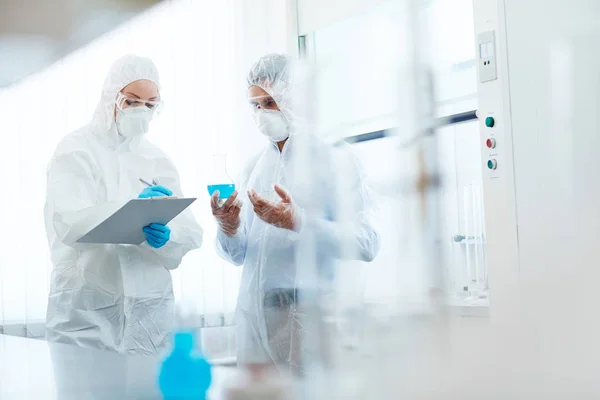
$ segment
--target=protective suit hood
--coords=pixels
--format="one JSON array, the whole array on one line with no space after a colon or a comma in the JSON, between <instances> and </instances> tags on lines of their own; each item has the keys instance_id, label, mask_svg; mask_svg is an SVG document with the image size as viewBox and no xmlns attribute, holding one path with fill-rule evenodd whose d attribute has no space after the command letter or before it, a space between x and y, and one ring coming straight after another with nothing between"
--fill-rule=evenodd
<instances>
[{"instance_id":1,"label":"protective suit hood","mask_svg":"<svg viewBox=\"0 0 600 400\"><path fill-rule=\"evenodd\" d=\"M148 80L154 82L160 91L159 75L156 67L151 59L134 55L126 55L115 62L110 69L102 88L101 99L96 109L90 125L91 130L98 140L109 147L115 149L120 148L123 144L127 147L134 147L139 144L141 138L127 138L120 136L116 128L115 115L115 100L118 93L127 85L138 80Z\"/></svg>"},{"instance_id":2,"label":"protective suit hood","mask_svg":"<svg viewBox=\"0 0 600 400\"><path fill-rule=\"evenodd\" d=\"M291 136L297 131L297 127L299 120L297 116L292 110L292 86L291 82L293 73L293 63L291 59L284 55L276 53L271 53L260 58L251 68L247 76L247 88L254 86L259 87L269 94L275 101L286 120L289 126L289 136Z\"/></svg>"}]
</instances>

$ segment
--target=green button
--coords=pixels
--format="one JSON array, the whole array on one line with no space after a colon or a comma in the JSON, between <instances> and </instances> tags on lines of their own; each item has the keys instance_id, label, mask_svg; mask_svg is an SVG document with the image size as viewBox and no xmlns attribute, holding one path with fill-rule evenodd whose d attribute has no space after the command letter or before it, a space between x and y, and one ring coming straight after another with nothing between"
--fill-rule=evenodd
<instances>
[{"instance_id":1,"label":"green button","mask_svg":"<svg viewBox=\"0 0 600 400\"><path fill-rule=\"evenodd\" d=\"M493 117L488 117L485 119L485 123L487 127L493 127L495 123L495 121Z\"/></svg>"},{"instance_id":2,"label":"green button","mask_svg":"<svg viewBox=\"0 0 600 400\"><path fill-rule=\"evenodd\" d=\"M489 169L493 169L493 163L490 159L487 163L487 165Z\"/></svg>"}]
</instances>

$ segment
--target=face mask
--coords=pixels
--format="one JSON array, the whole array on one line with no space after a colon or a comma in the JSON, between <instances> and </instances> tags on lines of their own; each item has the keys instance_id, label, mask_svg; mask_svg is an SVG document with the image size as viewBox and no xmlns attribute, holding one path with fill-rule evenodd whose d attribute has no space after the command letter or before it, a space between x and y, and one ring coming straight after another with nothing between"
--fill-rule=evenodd
<instances>
[{"instance_id":1,"label":"face mask","mask_svg":"<svg viewBox=\"0 0 600 400\"><path fill-rule=\"evenodd\" d=\"M281 111L275 110L259 110L254 114L254 118L261 133L274 142L281 142L289 137L289 127L288 122Z\"/></svg>"},{"instance_id":2,"label":"face mask","mask_svg":"<svg viewBox=\"0 0 600 400\"><path fill-rule=\"evenodd\" d=\"M143 106L139 107L135 107L118 110L116 118L116 123L119 134L128 138L145 135L149 129L150 122L153 116L153 111Z\"/></svg>"}]
</instances>

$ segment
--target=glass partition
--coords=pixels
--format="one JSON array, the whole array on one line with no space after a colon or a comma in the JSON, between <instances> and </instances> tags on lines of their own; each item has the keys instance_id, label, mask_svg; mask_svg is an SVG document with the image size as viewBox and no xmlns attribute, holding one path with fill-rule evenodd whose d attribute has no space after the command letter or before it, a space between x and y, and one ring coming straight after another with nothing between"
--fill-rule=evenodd
<instances>
[{"instance_id":1,"label":"glass partition","mask_svg":"<svg viewBox=\"0 0 600 400\"><path fill-rule=\"evenodd\" d=\"M394 140L404 137L402 131L393 139L384 136L393 129L403 125L399 119L403 114L400 94L404 90L399 72L399 59L412 56L407 36L412 34L402 23L406 2L396 0L383 3L369 11L319 30L306 37L304 51L308 59L317 63L320 68L316 88L318 106L315 110L318 134L332 141L360 139L353 146L363 163L378 200L383 247L379 257L361 272L365 280L364 301L369 302L384 298L398 288L392 287L393 277L405 270L392 255L403 239L386 215L399 205L376 189L391 177L389 166L381 162L393 147ZM487 306L487 274L479 126L475 119L455 124L451 119L438 119L440 126L436 127L437 151L440 175L441 219L440 249L444 258L446 286L451 304L466 306ZM433 77L434 111L436 117L446 117L477 109L477 88L472 0L424 1L417 12L421 18L419 26L430 44L420 49ZM402 277L407 284L418 277L409 274ZM407 162L405 168L416 168Z\"/></svg>"}]
</instances>

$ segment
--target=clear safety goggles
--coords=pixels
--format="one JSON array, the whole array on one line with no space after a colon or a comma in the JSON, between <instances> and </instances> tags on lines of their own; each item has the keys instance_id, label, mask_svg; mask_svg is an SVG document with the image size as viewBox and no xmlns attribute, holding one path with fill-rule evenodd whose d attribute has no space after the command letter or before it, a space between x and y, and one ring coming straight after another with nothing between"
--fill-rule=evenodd
<instances>
[{"instance_id":1,"label":"clear safety goggles","mask_svg":"<svg viewBox=\"0 0 600 400\"><path fill-rule=\"evenodd\" d=\"M117 95L115 102L118 109L122 110L126 108L132 108L144 106L151 110L155 112L161 112L163 105L163 100L145 100L137 98L132 98L120 92Z\"/></svg>"},{"instance_id":2,"label":"clear safety goggles","mask_svg":"<svg viewBox=\"0 0 600 400\"><path fill-rule=\"evenodd\" d=\"M268 95L258 96L249 98L248 101L252 111L256 111L260 109L267 109L276 110L278 106L274 99Z\"/></svg>"}]
</instances>

